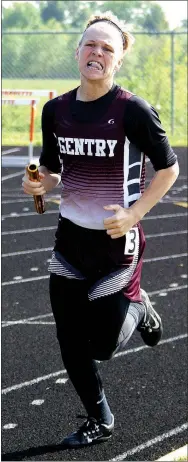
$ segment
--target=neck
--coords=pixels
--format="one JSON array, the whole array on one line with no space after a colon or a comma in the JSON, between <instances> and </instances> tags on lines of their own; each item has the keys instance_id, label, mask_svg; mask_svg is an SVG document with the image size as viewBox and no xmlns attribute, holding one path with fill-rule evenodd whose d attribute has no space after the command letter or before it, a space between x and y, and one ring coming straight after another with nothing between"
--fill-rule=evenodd
<instances>
[{"instance_id":1,"label":"neck","mask_svg":"<svg viewBox=\"0 0 188 462\"><path fill-rule=\"evenodd\" d=\"M90 81L86 80L82 75L81 77L81 84L77 91L77 95L75 99L87 102L85 101L92 101L97 99L105 95L111 89L113 84L113 80L111 79L108 81Z\"/></svg>"}]
</instances>

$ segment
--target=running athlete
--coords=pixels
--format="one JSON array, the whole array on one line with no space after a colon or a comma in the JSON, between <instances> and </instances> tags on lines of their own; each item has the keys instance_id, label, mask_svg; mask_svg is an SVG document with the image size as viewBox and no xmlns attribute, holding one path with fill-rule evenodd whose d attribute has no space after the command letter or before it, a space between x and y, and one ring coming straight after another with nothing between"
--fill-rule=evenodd
<instances>
[{"instance_id":1,"label":"running athlete","mask_svg":"<svg viewBox=\"0 0 188 462\"><path fill-rule=\"evenodd\" d=\"M165 194L176 180L179 172L177 159L169 143L156 111L148 102L114 83L114 75L120 68L125 53L129 47L132 39L113 15L104 15L90 18L76 52L81 79L80 86L46 103L42 115L43 146L40 158L40 182L32 183L25 174L22 187L27 194L44 195L62 181L62 187L59 220L50 267L50 297L63 361L70 379L86 410L88 417L81 427L63 439L63 446L70 448L81 447L108 440L114 431L114 417L106 398L97 362L110 359L116 353L124 349L135 329L139 331L145 344L154 347L162 336L162 323L160 317L153 307L146 292L140 288L140 281L145 240L140 221ZM144 192L145 168L145 155L149 158L155 170L154 178Z\"/></svg>"}]
</instances>

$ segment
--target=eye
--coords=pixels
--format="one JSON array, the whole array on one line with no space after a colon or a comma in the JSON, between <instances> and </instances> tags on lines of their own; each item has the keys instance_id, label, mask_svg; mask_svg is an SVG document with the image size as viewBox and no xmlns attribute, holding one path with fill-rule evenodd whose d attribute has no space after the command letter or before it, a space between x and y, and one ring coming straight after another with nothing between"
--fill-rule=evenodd
<instances>
[{"instance_id":1,"label":"eye","mask_svg":"<svg viewBox=\"0 0 188 462\"><path fill-rule=\"evenodd\" d=\"M104 45L103 50L104 50L108 52L113 53L113 50L108 47L105 47Z\"/></svg>"}]
</instances>

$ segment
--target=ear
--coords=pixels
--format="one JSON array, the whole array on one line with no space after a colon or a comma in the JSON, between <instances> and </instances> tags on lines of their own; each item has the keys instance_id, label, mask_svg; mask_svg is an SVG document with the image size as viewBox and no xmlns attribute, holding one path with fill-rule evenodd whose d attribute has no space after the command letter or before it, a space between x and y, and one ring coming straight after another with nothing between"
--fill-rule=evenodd
<instances>
[{"instance_id":1,"label":"ear","mask_svg":"<svg viewBox=\"0 0 188 462\"><path fill-rule=\"evenodd\" d=\"M123 59L121 58L118 62L116 66L116 70L119 71L122 65Z\"/></svg>"}]
</instances>

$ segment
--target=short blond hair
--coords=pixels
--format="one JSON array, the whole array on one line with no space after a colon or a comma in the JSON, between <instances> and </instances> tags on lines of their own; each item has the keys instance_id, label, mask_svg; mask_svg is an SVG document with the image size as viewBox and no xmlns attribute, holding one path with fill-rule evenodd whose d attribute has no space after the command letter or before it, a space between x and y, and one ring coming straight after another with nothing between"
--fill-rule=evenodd
<instances>
[{"instance_id":1,"label":"short blond hair","mask_svg":"<svg viewBox=\"0 0 188 462\"><path fill-rule=\"evenodd\" d=\"M123 44L123 48L124 52L128 51L131 47L134 42L134 37L128 31L124 21L119 20L117 16L110 12L112 11L108 11L97 15L92 15L89 19L86 25L84 33L91 25L92 25L98 22L102 22L103 21L113 25L114 26L119 30L122 36Z\"/></svg>"}]
</instances>

